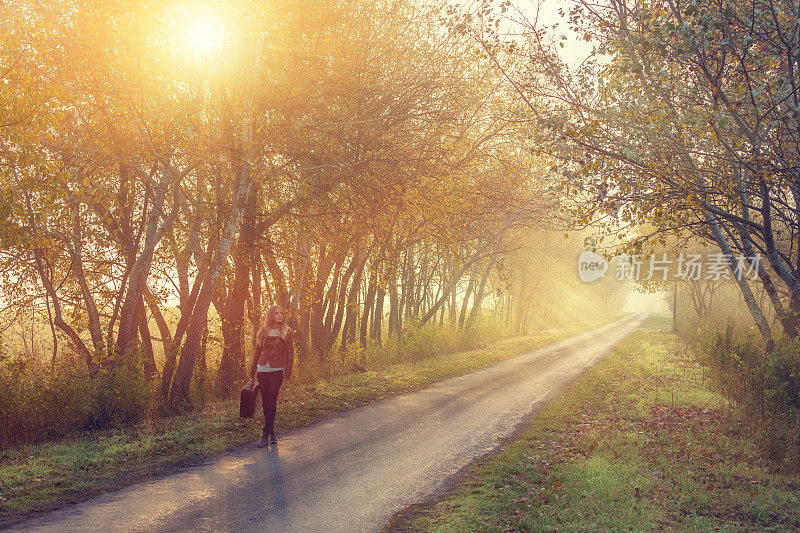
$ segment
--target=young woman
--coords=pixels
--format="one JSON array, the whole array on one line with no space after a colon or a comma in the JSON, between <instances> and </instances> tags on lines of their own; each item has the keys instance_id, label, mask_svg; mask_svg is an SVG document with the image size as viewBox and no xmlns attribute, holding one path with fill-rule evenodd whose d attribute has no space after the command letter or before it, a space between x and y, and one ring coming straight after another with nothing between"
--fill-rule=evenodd
<instances>
[{"instance_id":1,"label":"young woman","mask_svg":"<svg viewBox=\"0 0 800 533\"><path fill-rule=\"evenodd\" d=\"M264 324L259 330L256 335L253 360L250 370L251 379L248 385L252 387L257 379L261 392L265 422L261 438L258 447L262 448L268 444L277 444L274 426L278 393L284 378L287 382L291 377L294 356L293 333L285 322L282 307L275 305L268 310Z\"/></svg>"}]
</instances>

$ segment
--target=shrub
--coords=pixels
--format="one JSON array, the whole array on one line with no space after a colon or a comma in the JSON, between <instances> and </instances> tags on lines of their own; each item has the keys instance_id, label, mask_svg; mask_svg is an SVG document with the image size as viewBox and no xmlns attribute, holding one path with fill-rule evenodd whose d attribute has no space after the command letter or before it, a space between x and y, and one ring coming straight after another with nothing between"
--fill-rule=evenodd
<instances>
[{"instance_id":1,"label":"shrub","mask_svg":"<svg viewBox=\"0 0 800 533\"><path fill-rule=\"evenodd\" d=\"M787 412L796 414L800 408L800 340L780 342L775 351L768 355L765 367L765 403L768 411L779 413Z\"/></svg>"},{"instance_id":2,"label":"shrub","mask_svg":"<svg viewBox=\"0 0 800 533\"><path fill-rule=\"evenodd\" d=\"M305 383L353 372L357 372L390 364L419 361L445 354L476 349L507 336L507 332L501 321L487 317L480 318L461 330L448 325L441 327L430 323L422 326L415 322L411 322L404 325L399 347L396 332L391 332L381 345L370 341L364 349L351 343L344 352L336 347L329 357L327 365L318 363L315 358L297 365L294 374L299 382Z\"/></svg>"},{"instance_id":3,"label":"shrub","mask_svg":"<svg viewBox=\"0 0 800 533\"><path fill-rule=\"evenodd\" d=\"M87 430L101 428L111 425L125 424L137 422L143 418L147 412L150 394L149 389L140 370L121 365L116 367L100 369L93 378L94 386L90 411L86 425Z\"/></svg>"},{"instance_id":4,"label":"shrub","mask_svg":"<svg viewBox=\"0 0 800 533\"><path fill-rule=\"evenodd\" d=\"M101 428L111 425L137 422L148 413L150 391L141 374L124 366L99 370L93 375L72 365L66 365L56 372L47 371L23 359L14 359L0 362L0 445L4 448L23 443L36 442L60 437L76 431Z\"/></svg>"},{"instance_id":5,"label":"shrub","mask_svg":"<svg viewBox=\"0 0 800 533\"><path fill-rule=\"evenodd\" d=\"M724 328L705 335L700 355L701 361L709 371L713 385L720 393L744 410L759 431L762 450L771 460L795 466L800 460L800 342L781 339L773 351L769 352L749 334L737 333L729 322Z\"/></svg>"},{"instance_id":6,"label":"shrub","mask_svg":"<svg viewBox=\"0 0 800 533\"><path fill-rule=\"evenodd\" d=\"M489 318L482 318L465 326L462 330L449 326L440 327L430 324L420 326L416 323L412 323L404 327L399 348L396 334L392 334L382 347L373 347L367 354L367 360L376 361L380 355L385 362L401 362L418 361L444 354L475 349L482 347L505 336L505 331L502 326Z\"/></svg>"}]
</instances>

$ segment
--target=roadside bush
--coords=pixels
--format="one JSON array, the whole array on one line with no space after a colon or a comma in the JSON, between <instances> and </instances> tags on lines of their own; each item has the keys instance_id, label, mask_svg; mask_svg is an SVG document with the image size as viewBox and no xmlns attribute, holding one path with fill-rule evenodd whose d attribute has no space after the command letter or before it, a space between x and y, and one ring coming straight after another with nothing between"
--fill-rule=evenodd
<instances>
[{"instance_id":1,"label":"roadside bush","mask_svg":"<svg viewBox=\"0 0 800 533\"><path fill-rule=\"evenodd\" d=\"M748 407L760 406L762 402L760 393L763 389L764 377L764 352L756 343L751 335L741 334L735 331L733 325L729 322L721 329L703 332L697 339L703 345L700 354L701 363L708 369L714 388L729 400Z\"/></svg>"},{"instance_id":2,"label":"roadside bush","mask_svg":"<svg viewBox=\"0 0 800 533\"><path fill-rule=\"evenodd\" d=\"M90 409L91 383L82 376L54 375L36 371L30 364L22 360L13 360L5 363L0 369L0 440L4 448L18 443L42 440L57 437L84 426Z\"/></svg>"},{"instance_id":3,"label":"roadside bush","mask_svg":"<svg viewBox=\"0 0 800 533\"><path fill-rule=\"evenodd\" d=\"M800 464L800 342L781 339L774 350L769 352L749 334L738 333L729 322L725 327L704 335L700 356L701 362L708 369L712 383L717 391L740 407L754 423L761 434L762 451L772 460L794 466Z\"/></svg>"},{"instance_id":4,"label":"roadside bush","mask_svg":"<svg viewBox=\"0 0 800 533\"><path fill-rule=\"evenodd\" d=\"M100 370L93 376L74 365L65 365L69 372L51 372L22 359L12 359L0 363L0 445L3 449L25 443L37 442L60 437L77 431L102 428L110 425L135 422L143 418L149 410L149 390L141 375L124 367Z\"/></svg>"},{"instance_id":5,"label":"roadside bush","mask_svg":"<svg viewBox=\"0 0 800 533\"><path fill-rule=\"evenodd\" d=\"M440 327L429 324L422 326L413 323L405 327L402 334L399 348L396 334L392 335L382 346L374 349L382 349L384 360L392 363L418 361L439 355L462 351L477 349L506 336L503 326L487 317L466 325L461 331L455 327ZM372 352L370 359L374 361L377 354Z\"/></svg>"},{"instance_id":6,"label":"roadside bush","mask_svg":"<svg viewBox=\"0 0 800 533\"><path fill-rule=\"evenodd\" d=\"M800 342L784 340L779 341L775 350L769 353L752 335L737 333L729 323L724 329L715 331L706 337L701 353L701 362L709 369L716 388L725 396L740 405L746 406L749 412L767 415L796 413L800 407Z\"/></svg>"},{"instance_id":7,"label":"roadside bush","mask_svg":"<svg viewBox=\"0 0 800 533\"><path fill-rule=\"evenodd\" d=\"M94 385L91 404L88 419L85 425L87 429L95 429L113 425L132 423L140 420L147 414L150 392L141 372L124 365L107 369L102 369L97 372L93 380Z\"/></svg>"},{"instance_id":8,"label":"roadside bush","mask_svg":"<svg viewBox=\"0 0 800 533\"><path fill-rule=\"evenodd\" d=\"M490 317L481 317L461 330L447 325L440 327L429 323L422 327L413 321L404 325L399 346L396 332L391 332L381 345L370 341L365 348L352 344L344 351L336 350L330 354L328 366L322 365L315 360L307 361L297 365L294 371L295 380L301 383L307 383L340 375L367 370L390 364L420 361L441 355L480 348L509 335L501 320L494 320Z\"/></svg>"}]
</instances>

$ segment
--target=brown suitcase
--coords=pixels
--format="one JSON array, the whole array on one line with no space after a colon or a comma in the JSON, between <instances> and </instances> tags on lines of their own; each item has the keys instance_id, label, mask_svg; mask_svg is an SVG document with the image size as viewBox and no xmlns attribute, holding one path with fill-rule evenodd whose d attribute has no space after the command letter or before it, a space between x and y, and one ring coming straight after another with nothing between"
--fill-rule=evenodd
<instances>
[{"instance_id":1,"label":"brown suitcase","mask_svg":"<svg viewBox=\"0 0 800 533\"><path fill-rule=\"evenodd\" d=\"M260 394L260 386L257 384L251 389L245 386L241 391L240 406L240 411L239 416L243 418L252 418L256 411Z\"/></svg>"}]
</instances>

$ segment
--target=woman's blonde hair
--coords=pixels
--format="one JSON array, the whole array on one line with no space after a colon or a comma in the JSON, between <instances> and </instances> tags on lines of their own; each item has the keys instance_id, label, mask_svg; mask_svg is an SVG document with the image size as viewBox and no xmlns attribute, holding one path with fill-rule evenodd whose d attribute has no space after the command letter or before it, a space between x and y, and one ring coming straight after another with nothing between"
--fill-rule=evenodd
<instances>
[{"instance_id":1,"label":"woman's blonde hair","mask_svg":"<svg viewBox=\"0 0 800 533\"><path fill-rule=\"evenodd\" d=\"M275 314L279 311L283 314L283 309L278 305L273 305L268 309L262 326L257 333L257 342L260 346L268 336L268 332L272 329L277 329L279 333L279 336L285 339L290 330L286 322L285 315L282 325L275 324L274 319Z\"/></svg>"}]
</instances>

